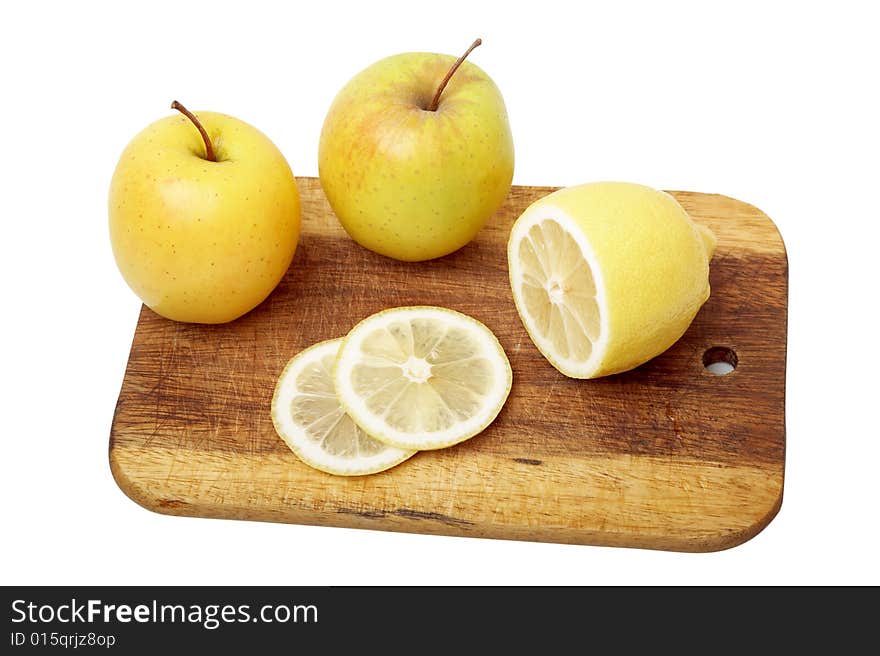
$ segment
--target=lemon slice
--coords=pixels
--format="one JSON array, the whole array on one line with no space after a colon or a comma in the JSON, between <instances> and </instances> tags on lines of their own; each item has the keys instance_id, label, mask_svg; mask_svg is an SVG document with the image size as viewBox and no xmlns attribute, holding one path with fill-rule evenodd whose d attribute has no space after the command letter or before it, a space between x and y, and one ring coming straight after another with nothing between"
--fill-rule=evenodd
<instances>
[{"instance_id":1,"label":"lemon slice","mask_svg":"<svg viewBox=\"0 0 880 656\"><path fill-rule=\"evenodd\" d=\"M611 182L586 184L557 191L533 203L514 223L508 245L509 274L516 308L531 339L550 363L565 375L576 378L591 378L629 370L660 354L681 337L709 295L708 264L715 246L715 236L707 229L694 223L673 196L641 185Z\"/></svg>"},{"instance_id":2,"label":"lemon slice","mask_svg":"<svg viewBox=\"0 0 880 656\"><path fill-rule=\"evenodd\" d=\"M334 372L335 389L343 407L361 428L383 442L402 449L438 449L464 441L485 429L497 416L511 389L512 373L507 357L493 333L479 321L460 313L439 307L403 307L380 312L367 318L352 329L340 350Z\"/></svg>"},{"instance_id":3,"label":"lemon slice","mask_svg":"<svg viewBox=\"0 0 880 656\"><path fill-rule=\"evenodd\" d=\"M318 343L304 350L290 360L279 379L272 402L271 415L277 432L294 453L305 463L327 473L348 476L371 474L391 468L413 455L414 451L391 447L370 437L356 425L340 406L335 393L331 373L342 339L336 339Z\"/></svg>"}]
</instances>

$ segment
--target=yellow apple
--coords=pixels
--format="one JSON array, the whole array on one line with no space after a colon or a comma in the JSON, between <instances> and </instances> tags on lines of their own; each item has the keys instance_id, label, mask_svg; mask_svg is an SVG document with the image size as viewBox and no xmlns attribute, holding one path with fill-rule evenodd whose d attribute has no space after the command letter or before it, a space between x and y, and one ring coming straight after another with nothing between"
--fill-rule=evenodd
<instances>
[{"instance_id":1,"label":"yellow apple","mask_svg":"<svg viewBox=\"0 0 880 656\"><path fill-rule=\"evenodd\" d=\"M282 154L264 134L243 121L220 113L200 112L195 116L177 103L171 106L185 114L164 118L148 126L130 142L120 157L111 182L109 197L110 238L116 262L126 282L148 307L164 317L184 322L219 323L231 321L257 306L278 284L291 262L299 238L301 211L298 191L291 169Z\"/></svg>"},{"instance_id":2,"label":"yellow apple","mask_svg":"<svg viewBox=\"0 0 880 656\"><path fill-rule=\"evenodd\" d=\"M439 257L454 251L470 241L504 200L511 186L514 164L514 148L505 105L499 89L485 72L463 58L479 43L479 39L461 58L429 53L406 53L383 59L357 74L335 98L326 117L319 143L319 169L321 183L329 202L348 234L364 247L398 260L417 261Z\"/></svg>"}]
</instances>

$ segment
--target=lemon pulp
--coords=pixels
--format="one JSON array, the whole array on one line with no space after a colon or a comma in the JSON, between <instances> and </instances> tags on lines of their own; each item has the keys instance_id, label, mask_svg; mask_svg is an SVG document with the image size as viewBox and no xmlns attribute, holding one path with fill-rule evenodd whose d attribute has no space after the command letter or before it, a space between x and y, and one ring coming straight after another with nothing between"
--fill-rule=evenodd
<instances>
[{"instance_id":1,"label":"lemon pulp","mask_svg":"<svg viewBox=\"0 0 880 656\"><path fill-rule=\"evenodd\" d=\"M494 419L509 394L512 376L509 363L497 339L484 325L469 317L443 308L414 307L389 310L370 317L352 330L341 350L334 374L337 395L357 424L381 441L400 448L431 449L449 446L477 434Z\"/></svg>"},{"instance_id":2,"label":"lemon pulp","mask_svg":"<svg viewBox=\"0 0 880 656\"><path fill-rule=\"evenodd\" d=\"M337 399L332 380L332 370L342 339L319 343L303 351L291 360L279 380L272 404L272 416L277 432L300 459L318 470L340 475L359 475L381 471L397 464L412 455L413 451L395 449L369 436L349 417Z\"/></svg>"},{"instance_id":3,"label":"lemon pulp","mask_svg":"<svg viewBox=\"0 0 880 656\"><path fill-rule=\"evenodd\" d=\"M533 318L536 331L545 339L562 358L587 361L600 335L600 318L596 295L596 288L592 272L573 237L550 218L532 226L520 242L518 250L523 272L520 290L526 310Z\"/></svg>"}]
</instances>

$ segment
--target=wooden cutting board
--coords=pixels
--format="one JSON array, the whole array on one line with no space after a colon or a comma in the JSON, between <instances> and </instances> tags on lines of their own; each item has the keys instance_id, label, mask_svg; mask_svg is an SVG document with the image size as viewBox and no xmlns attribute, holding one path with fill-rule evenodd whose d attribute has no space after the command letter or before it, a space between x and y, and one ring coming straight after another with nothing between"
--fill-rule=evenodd
<instances>
[{"instance_id":1,"label":"wooden cutting board","mask_svg":"<svg viewBox=\"0 0 880 656\"><path fill-rule=\"evenodd\" d=\"M303 234L292 267L277 289L258 308L235 322L215 327L170 322L142 308L110 433L110 464L115 479L126 494L145 508L166 514L339 526L424 533L705 552L739 545L761 531L779 511L783 489L785 441L784 410L787 303L787 256L778 231L766 215L748 204L720 195L672 192L696 220L713 228L719 240L711 267L712 294L683 338L665 353L632 372L593 381L568 380L547 363L530 341L514 308L507 275L506 243L511 222L533 201L553 190L545 187L514 187L503 207L472 244L440 260L417 264L399 263L363 249L349 239L333 215L316 178L298 178L303 201ZM325 474L303 465L276 435L269 415L274 383L290 357L316 341L342 336L359 320L381 309L403 305L441 305L475 316L495 332L509 356L514 374L513 392L496 421L480 435L451 449L420 453L388 472L348 479ZM739 364L729 375L715 375L704 369L704 354L714 347L732 350Z\"/></svg>"}]
</instances>

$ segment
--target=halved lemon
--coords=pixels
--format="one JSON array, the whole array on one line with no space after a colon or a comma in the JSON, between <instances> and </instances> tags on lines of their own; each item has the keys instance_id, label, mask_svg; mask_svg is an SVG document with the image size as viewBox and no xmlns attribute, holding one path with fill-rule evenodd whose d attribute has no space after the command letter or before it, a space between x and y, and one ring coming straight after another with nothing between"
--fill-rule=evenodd
<instances>
[{"instance_id":1,"label":"halved lemon","mask_svg":"<svg viewBox=\"0 0 880 656\"><path fill-rule=\"evenodd\" d=\"M667 193L638 184L609 182L587 184L559 190L533 203L514 223L508 245L509 274L516 308L531 339L550 363L565 375L576 378L592 378L629 370L662 353L681 337L709 295L709 262L717 240L708 228L696 225L677 201Z\"/></svg>"},{"instance_id":2,"label":"halved lemon","mask_svg":"<svg viewBox=\"0 0 880 656\"><path fill-rule=\"evenodd\" d=\"M394 448L372 438L357 426L341 407L335 393L331 374L342 339L334 339L316 344L299 353L286 366L277 383L271 406L271 415L277 432L293 452L305 463L319 470L332 474L348 476L371 474L391 468L413 455L416 451Z\"/></svg>"},{"instance_id":3,"label":"halved lemon","mask_svg":"<svg viewBox=\"0 0 880 656\"><path fill-rule=\"evenodd\" d=\"M352 329L339 352L334 372L335 390L342 406L362 429L382 442L401 449L438 449L461 442L481 432L495 419L507 398L512 385L512 372L508 359L494 334L482 323L459 312L437 307L401 307L380 312L367 318Z\"/></svg>"}]
</instances>

